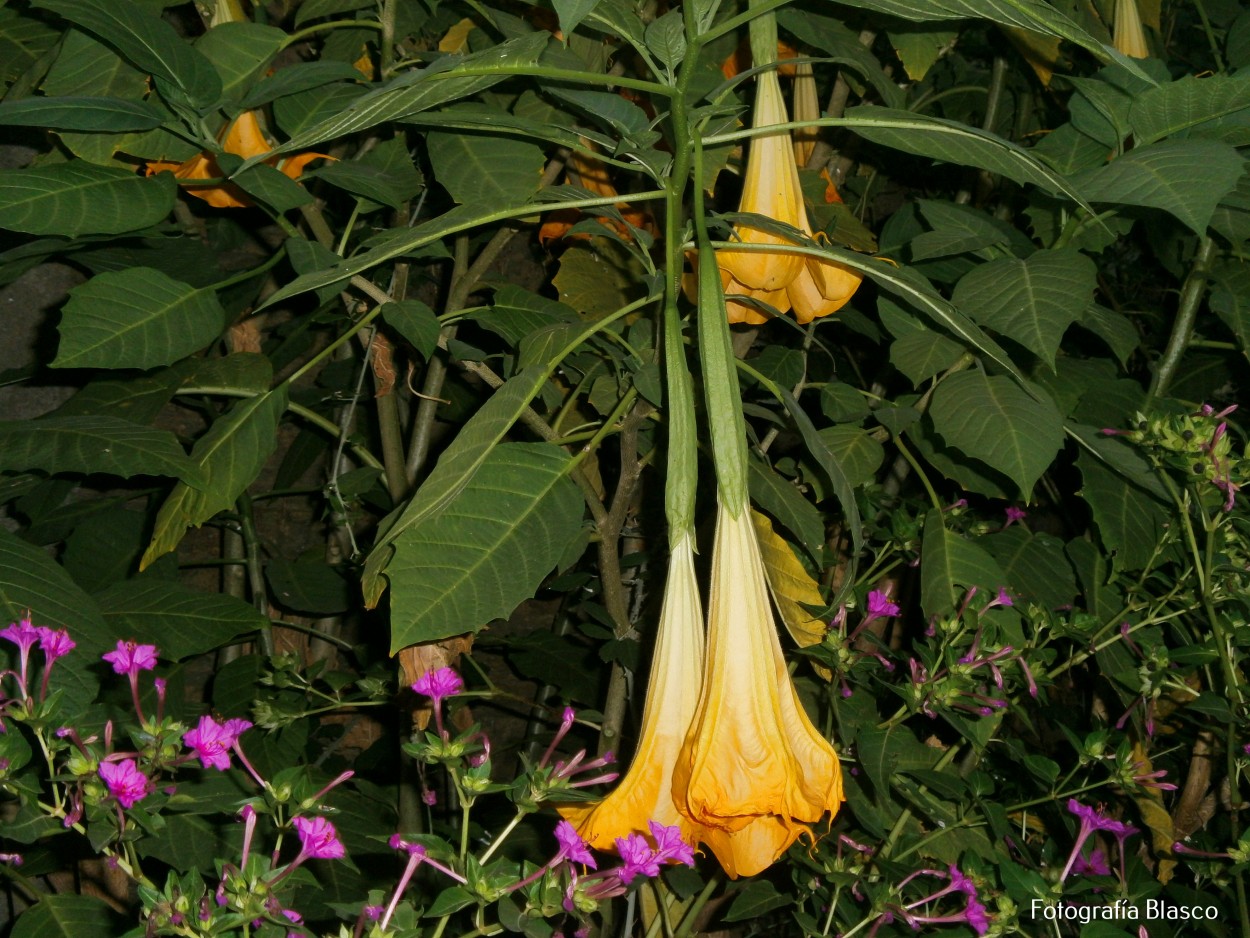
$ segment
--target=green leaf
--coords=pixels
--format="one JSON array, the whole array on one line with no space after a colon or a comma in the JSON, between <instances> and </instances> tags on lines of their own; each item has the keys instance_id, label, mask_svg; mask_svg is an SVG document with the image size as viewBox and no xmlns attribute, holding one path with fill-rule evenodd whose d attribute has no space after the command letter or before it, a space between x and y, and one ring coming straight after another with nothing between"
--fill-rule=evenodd
<instances>
[{"instance_id":1,"label":"green leaf","mask_svg":"<svg viewBox=\"0 0 1250 938\"><path fill-rule=\"evenodd\" d=\"M64 719L86 712L94 700L100 684L95 672L96 656L108 649L110 633L97 605L46 552L0 527L0 616L7 624L29 616L34 624L68 629L79 647L72 656L58 663L55 687L63 692Z\"/></svg>"},{"instance_id":2,"label":"green leaf","mask_svg":"<svg viewBox=\"0 0 1250 938\"><path fill-rule=\"evenodd\" d=\"M164 122L164 116L145 102L104 97L66 96L62 97L37 97L0 102L0 125L44 127L59 130L82 131L138 131L156 128Z\"/></svg>"},{"instance_id":3,"label":"green leaf","mask_svg":"<svg viewBox=\"0 0 1250 938\"><path fill-rule=\"evenodd\" d=\"M1163 505L1083 449L1076 462L1083 481L1080 493L1090 508L1104 551L1113 555L1112 566L1115 571L1134 571L1143 569L1150 560L1172 515Z\"/></svg>"},{"instance_id":4,"label":"green leaf","mask_svg":"<svg viewBox=\"0 0 1250 938\"><path fill-rule=\"evenodd\" d=\"M365 564L362 586L367 606L376 605L385 587L381 579L394 553L392 542L408 530L433 518L447 508L474 477L495 447L546 382L547 370L543 367L532 367L511 378L469 419L408 504L383 522L383 530Z\"/></svg>"},{"instance_id":5,"label":"green leaf","mask_svg":"<svg viewBox=\"0 0 1250 938\"><path fill-rule=\"evenodd\" d=\"M1235 263L1226 261L1217 263L1212 272L1213 283L1209 302L1212 308L1236 338L1243 354L1250 359L1250 265L1240 261Z\"/></svg>"},{"instance_id":6,"label":"green leaf","mask_svg":"<svg viewBox=\"0 0 1250 938\"><path fill-rule=\"evenodd\" d=\"M921 82L932 66L954 45L958 35L958 30L906 23L891 24L887 32L889 41L902 63L909 79Z\"/></svg>"},{"instance_id":7,"label":"green leaf","mask_svg":"<svg viewBox=\"0 0 1250 938\"><path fill-rule=\"evenodd\" d=\"M977 266L960 280L953 293L952 302L981 325L988 327L1014 340L1036 354L1054 369L1055 356L1067 327L1082 316L1091 303L1097 276L1095 265L1089 258L1073 249L1053 251L1040 250L1026 259L1000 258Z\"/></svg>"},{"instance_id":8,"label":"green leaf","mask_svg":"<svg viewBox=\"0 0 1250 938\"><path fill-rule=\"evenodd\" d=\"M52 29L41 20L21 14L15 7L0 7L0 84L6 88L50 50L62 34L59 30Z\"/></svg>"},{"instance_id":9,"label":"green leaf","mask_svg":"<svg viewBox=\"0 0 1250 938\"><path fill-rule=\"evenodd\" d=\"M381 317L411 344L427 360L437 346L441 325L436 315L426 304L419 300L410 299L386 304L381 309Z\"/></svg>"},{"instance_id":10,"label":"green leaf","mask_svg":"<svg viewBox=\"0 0 1250 938\"><path fill-rule=\"evenodd\" d=\"M1137 145L1149 144L1194 127L1201 133L1201 124L1250 108L1250 80L1243 76L1211 75L1201 78L1187 74L1176 81L1147 90L1134 100L1130 113L1130 120Z\"/></svg>"},{"instance_id":11,"label":"green leaf","mask_svg":"<svg viewBox=\"0 0 1250 938\"><path fill-rule=\"evenodd\" d=\"M13 927L10 938L82 938L82 936L120 934L127 923L102 900L91 896L70 893L54 894L44 893L38 903L22 914Z\"/></svg>"},{"instance_id":12,"label":"green leaf","mask_svg":"<svg viewBox=\"0 0 1250 938\"><path fill-rule=\"evenodd\" d=\"M0 227L33 234L49 234L76 237L86 234L117 234L147 227L162 221L173 208L177 193L176 181L170 172L147 178L136 176L133 170L93 165L79 161L30 168L0 171Z\"/></svg>"},{"instance_id":13,"label":"green leaf","mask_svg":"<svg viewBox=\"0 0 1250 938\"><path fill-rule=\"evenodd\" d=\"M884 459L884 449L876 439L860 428L852 426L835 426L819 430L819 437L841 468L849 485L856 488L873 480Z\"/></svg>"},{"instance_id":14,"label":"green leaf","mask_svg":"<svg viewBox=\"0 0 1250 938\"><path fill-rule=\"evenodd\" d=\"M325 141L417 113L439 105L483 91L520 69L533 68L551 36L543 30L522 37L506 41L488 50L464 56L446 55L423 69L409 71L359 98L344 110L293 136L291 140L277 148L277 152L284 153L306 150Z\"/></svg>"},{"instance_id":15,"label":"green leaf","mask_svg":"<svg viewBox=\"0 0 1250 938\"><path fill-rule=\"evenodd\" d=\"M1170 213L1198 234L1204 234L1218 203L1234 188L1245 167L1245 162L1234 147L1214 140L1196 139L1167 140L1130 150L1103 167L1080 174L1075 178L1080 191L1090 202L1110 202L1161 209Z\"/></svg>"},{"instance_id":16,"label":"green leaf","mask_svg":"<svg viewBox=\"0 0 1250 938\"><path fill-rule=\"evenodd\" d=\"M297 8L295 26L298 28L316 19L333 17L341 13L352 12L373 6L372 0L304 0Z\"/></svg>"},{"instance_id":17,"label":"green leaf","mask_svg":"<svg viewBox=\"0 0 1250 938\"><path fill-rule=\"evenodd\" d=\"M588 241L577 241L568 246L561 257L558 271L552 280L561 302L588 316L604 315L644 295L646 287L643 281L644 271L636 256L620 242L604 237L593 237Z\"/></svg>"},{"instance_id":18,"label":"green leaf","mask_svg":"<svg viewBox=\"0 0 1250 938\"><path fill-rule=\"evenodd\" d=\"M939 384L934 394L931 411L936 429L947 443L1010 477L1019 487L1021 496L1027 500L1035 483L1057 454L1063 442L1062 418L1049 399L1040 400L1026 392L1010 379L976 372L962 372L950 376Z\"/></svg>"},{"instance_id":19,"label":"green leaf","mask_svg":"<svg viewBox=\"0 0 1250 938\"><path fill-rule=\"evenodd\" d=\"M646 28L644 35L645 44L658 61L672 73L686 56L686 41L681 10L670 10L652 21Z\"/></svg>"},{"instance_id":20,"label":"green leaf","mask_svg":"<svg viewBox=\"0 0 1250 938\"><path fill-rule=\"evenodd\" d=\"M206 393L225 391L233 393L243 392L248 395L260 395L269 389L273 379L273 369L269 360L261 353L239 352L216 358L194 358L181 363L172 371L177 377L181 388L198 388Z\"/></svg>"},{"instance_id":21,"label":"green leaf","mask_svg":"<svg viewBox=\"0 0 1250 938\"><path fill-rule=\"evenodd\" d=\"M310 173L305 173L303 178L319 178L358 197L388 206L398 211L402 205L413 193L408 180L402 180L381 169L361 162L337 161L329 163Z\"/></svg>"},{"instance_id":22,"label":"green leaf","mask_svg":"<svg viewBox=\"0 0 1250 938\"><path fill-rule=\"evenodd\" d=\"M724 922L734 922L743 921L759 917L771 911L784 907L793 903L792 897L779 892L773 884L766 880L757 880L749 882L738 892L723 918Z\"/></svg>"},{"instance_id":23,"label":"green leaf","mask_svg":"<svg viewBox=\"0 0 1250 938\"><path fill-rule=\"evenodd\" d=\"M404 530L393 542L394 555L385 571L391 586L392 653L412 644L431 641L482 628L492 620L509 615L521 601L530 598L581 529L582 500L576 486L565 477L571 458L552 444L501 444L492 450L472 478L438 514Z\"/></svg>"},{"instance_id":24,"label":"green leaf","mask_svg":"<svg viewBox=\"0 0 1250 938\"><path fill-rule=\"evenodd\" d=\"M268 619L248 602L223 593L204 593L170 581L141 578L117 583L96 597L104 617L116 635L157 644L164 659L180 660L214 650L230 642L238 636L257 631L268 623Z\"/></svg>"},{"instance_id":25,"label":"green leaf","mask_svg":"<svg viewBox=\"0 0 1250 938\"><path fill-rule=\"evenodd\" d=\"M916 155L980 169L1003 176L1022 185L1034 184L1053 194L1063 193L1082 205L1085 193L1039 160L1031 152L995 135L961 123L895 109L875 106L859 106L848 110L846 118L837 122L837 126L846 126L860 136L873 142Z\"/></svg>"},{"instance_id":26,"label":"green leaf","mask_svg":"<svg viewBox=\"0 0 1250 938\"><path fill-rule=\"evenodd\" d=\"M933 508L925 518L921 555L921 606L926 617L942 614L956 608L965 589L974 586L994 593L1006 583L1005 576L995 559L987 552L960 535L944 528L941 511Z\"/></svg>"},{"instance_id":27,"label":"green leaf","mask_svg":"<svg viewBox=\"0 0 1250 938\"><path fill-rule=\"evenodd\" d=\"M319 560L289 561L276 557L266 565L265 573L270 585L272 601L286 608L300 613L324 616L343 614L351 608L354 590L340 570Z\"/></svg>"},{"instance_id":28,"label":"green leaf","mask_svg":"<svg viewBox=\"0 0 1250 938\"><path fill-rule=\"evenodd\" d=\"M34 7L52 11L107 43L138 68L151 74L157 81L181 92L190 103L203 107L213 104L221 94L221 83L212 65L178 35L171 25L130 0L35 0Z\"/></svg>"},{"instance_id":29,"label":"green leaf","mask_svg":"<svg viewBox=\"0 0 1250 938\"><path fill-rule=\"evenodd\" d=\"M997 219L969 206L934 200L918 200L917 205L924 220L934 229L917 236L910 241L911 259L916 261L962 253L982 251L989 247L1007 247L1013 241L1011 229Z\"/></svg>"},{"instance_id":30,"label":"green leaf","mask_svg":"<svg viewBox=\"0 0 1250 938\"><path fill-rule=\"evenodd\" d=\"M567 39L586 16L592 12L599 4L601 0L553 0L553 6L558 18L560 29Z\"/></svg>"},{"instance_id":31,"label":"green leaf","mask_svg":"<svg viewBox=\"0 0 1250 938\"><path fill-rule=\"evenodd\" d=\"M758 458L748 458L748 482L752 501L787 528L815 560L823 556L825 532L823 515L800 492L794 483L780 475L771 467Z\"/></svg>"},{"instance_id":32,"label":"green leaf","mask_svg":"<svg viewBox=\"0 0 1250 938\"><path fill-rule=\"evenodd\" d=\"M504 137L493 137L479 134L431 132L427 136L427 153L437 181L443 185L456 202L493 206L504 204L522 204L532 199L540 187L545 159L542 149L533 144Z\"/></svg>"},{"instance_id":33,"label":"green leaf","mask_svg":"<svg viewBox=\"0 0 1250 938\"><path fill-rule=\"evenodd\" d=\"M889 353L889 361L912 381L917 388L923 382L953 366L965 353L965 348L942 334L927 329L909 333L891 343Z\"/></svg>"},{"instance_id":34,"label":"green leaf","mask_svg":"<svg viewBox=\"0 0 1250 938\"><path fill-rule=\"evenodd\" d=\"M221 334L227 318L212 288L194 288L152 268L136 268L117 273L104 273L71 290L60 324L61 343L53 367L149 368L177 361L209 344Z\"/></svg>"},{"instance_id":35,"label":"green leaf","mask_svg":"<svg viewBox=\"0 0 1250 938\"><path fill-rule=\"evenodd\" d=\"M313 202L314 198L303 186L273 166L261 163L233 176L233 182L255 200L266 205L279 214Z\"/></svg>"},{"instance_id":36,"label":"green leaf","mask_svg":"<svg viewBox=\"0 0 1250 938\"><path fill-rule=\"evenodd\" d=\"M987 19L1003 25L1019 27L1033 32L1065 39L1085 49L1103 62L1113 58L1135 73L1140 73L1140 68L1128 59L1097 40L1061 11L1043 0L851 0L850 6L872 10L910 21L926 21L960 19Z\"/></svg>"},{"instance_id":37,"label":"green leaf","mask_svg":"<svg viewBox=\"0 0 1250 938\"><path fill-rule=\"evenodd\" d=\"M1044 533L1033 534L1017 525L984 538L982 542L1002 567L1005 577L1003 584L1014 597L1038 604L1049 611L1072 604L1077 591L1074 570L1065 555L1063 541Z\"/></svg>"},{"instance_id":38,"label":"green leaf","mask_svg":"<svg viewBox=\"0 0 1250 938\"><path fill-rule=\"evenodd\" d=\"M156 519L153 539L141 562L141 569L177 547L188 527L198 527L220 511L232 509L237 498L255 478L276 446L278 424L286 406L287 386L281 385L272 391L238 403L224 416L216 420L205 435L195 445L190 456L201 468L205 480L202 490L192 489L184 483L178 483L161 507Z\"/></svg>"},{"instance_id":39,"label":"green leaf","mask_svg":"<svg viewBox=\"0 0 1250 938\"><path fill-rule=\"evenodd\" d=\"M362 74L348 63L335 61L313 61L297 63L281 69L257 83L238 103L241 108L254 109L282 97L313 89L339 81L362 82ZM308 3L306 3L300 6L301 13Z\"/></svg>"},{"instance_id":40,"label":"green leaf","mask_svg":"<svg viewBox=\"0 0 1250 938\"><path fill-rule=\"evenodd\" d=\"M241 97L253 87L273 56L282 48L288 37L283 30L251 22L223 22L213 27L196 41L194 48L214 66L221 81L221 98L228 101Z\"/></svg>"},{"instance_id":41,"label":"green leaf","mask_svg":"<svg viewBox=\"0 0 1250 938\"><path fill-rule=\"evenodd\" d=\"M1080 324L1103 340L1112 351L1123 366L1127 365L1128 358L1140 344L1141 338L1136 327L1129 318L1097 303L1091 303L1081 316ZM1212 299L1213 309L1216 302Z\"/></svg>"},{"instance_id":42,"label":"green leaf","mask_svg":"<svg viewBox=\"0 0 1250 938\"><path fill-rule=\"evenodd\" d=\"M189 459L172 432L142 426L112 416L54 416L31 421L0 421L0 469L27 471L33 469L49 473L104 473L127 478L138 475L159 475L176 477L192 485L201 483L198 467Z\"/></svg>"}]
</instances>

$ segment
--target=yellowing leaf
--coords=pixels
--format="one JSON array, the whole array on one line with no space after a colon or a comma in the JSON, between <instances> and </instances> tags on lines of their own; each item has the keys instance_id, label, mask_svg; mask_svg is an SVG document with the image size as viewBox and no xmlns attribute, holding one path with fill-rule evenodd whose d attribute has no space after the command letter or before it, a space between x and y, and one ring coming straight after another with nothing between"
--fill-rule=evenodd
<instances>
[{"instance_id":1,"label":"yellowing leaf","mask_svg":"<svg viewBox=\"0 0 1250 938\"><path fill-rule=\"evenodd\" d=\"M449 29L439 41L438 48L440 52L457 54L467 51L468 37L471 31L478 26L471 18L464 18Z\"/></svg>"},{"instance_id":2,"label":"yellowing leaf","mask_svg":"<svg viewBox=\"0 0 1250 938\"><path fill-rule=\"evenodd\" d=\"M1056 67L1060 59L1060 47L1061 41L1058 37L1045 35L1017 27L1001 26L1002 31L1034 70L1042 84L1048 87Z\"/></svg>"},{"instance_id":3,"label":"yellowing leaf","mask_svg":"<svg viewBox=\"0 0 1250 938\"><path fill-rule=\"evenodd\" d=\"M801 648L822 642L827 628L827 623L812 616L802 604L813 606L824 606L825 602L815 581L798 560L788 542L776 534L768 517L753 510L752 517L759 543L769 585L774 601L791 636Z\"/></svg>"},{"instance_id":4,"label":"yellowing leaf","mask_svg":"<svg viewBox=\"0 0 1250 938\"><path fill-rule=\"evenodd\" d=\"M1157 858L1156 877L1161 884L1168 884L1177 862L1172 858L1172 845L1177 839L1171 816L1164 806L1159 792L1153 788L1133 796L1142 819L1152 835L1152 850ZM1149 756L1140 742L1134 742L1131 758L1139 765L1139 774L1150 774L1153 770Z\"/></svg>"}]
</instances>

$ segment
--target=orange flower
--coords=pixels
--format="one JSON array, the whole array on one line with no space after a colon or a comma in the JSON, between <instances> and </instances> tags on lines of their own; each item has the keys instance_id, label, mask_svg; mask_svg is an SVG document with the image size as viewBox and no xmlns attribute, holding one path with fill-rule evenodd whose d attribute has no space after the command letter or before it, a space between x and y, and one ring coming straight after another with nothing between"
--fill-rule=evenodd
<instances>
[{"instance_id":1,"label":"orange flower","mask_svg":"<svg viewBox=\"0 0 1250 938\"><path fill-rule=\"evenodd\" d=\"M740 295L763 301L783 313L793 309L798 321L804 324L837 311L849 300L863 278L859 273L836 263L781 250L764 252L723 249L717 252L729 322L763 324L768 318L754 306L735 300ZM810 236L811 230L804 204L790 134L783 131L753 137L738 210L766 216L785 223ZM753 127L757 129L787 122L788 118L776 73L772 71L759 74ZM743 223L734 226L738 239L745 244L787 246L797 242Z\"/></svg>"},{"instance_id":2,"label":"orange flower","mask_svg":"<svg viewBox=\"0 0 1250 938\"><path fill-rule=\"evenodd\" d=\"M609 197L619 195L609 177L607 165L590 155L575 150L570 156L565 167L566 181L589 191L597 196ZM583 215L580 209L555 209L548 213L540 229L538 237L541 244L564 237ZM649 212L631 207L625 201L614 205L629 225L607 218L599 218L601 224L610 225L623 239L632 240L630 225L656 233L654 222ZM574 237L587 238L591 236L584 233ZM583 138L583 143L589 146L589 142Z\"/></svg>"},{"instance_id":3,"label":"orange flower","mask_svg":"<svg viewBox=\"0 0 1250 938\"><path fill-rule=\"evenodd\" d=\"M673 774L673 796L682 815L702 828L699 834L731 877L756 874L776 861L796 839L827 813L836 814L843 799L840 765L832 746L810 723L791 680L776 631L757 537L746 508L735 518L722 503L719 510L713 558L707 654L698 706Z\"/></svg>"},{"instance_id":4,"label":"orange flower","mask_svg":"<svg viewBox=\"0 0 1250 938\"><path fill-rule=\"evenodd\" d=\"M1138 58L1148 58L1150 55L1138 7L1137 0L1116 0L1113 39L1113 44L1116 49L1127 56Z\"/></svg>"},{"instance_id":5,"label":"orange flower","mask_svg":"<svg viewBox=\"0 0 1250 938\"><path fill-rule=\"evenodd\" d=\"M229 124L220 140L224 151L247 159L270 151L274 147L264 135L256 111L244 111ZM144 173L149 176L169 170L179 179L192 180L218 179L227 175L218 165L215 154L205 151L181 163L162 161L147 162ZM255 203L235 184L224 181L216 186L187 186L185 191L190 195L203 200L218 208L249 207ZM309 162L317 158L333 159L324 154L314 153L304 153L289 157L276 157L266 162L293 180L298 179Z\"/></svg>"},{"instance_id":6,"label":"orange flower","mask_svg":"<svg viewBox=\"0 0 1250 938\"><path fill-rule=\"evenodd\" d=\"M672 780L674 769L698 700L704 648L702 612L690 537L686 537L673 546L643 717L640 741L629 770L612 793L599 803L561 805L559 809L589 845L601 850L613 850L616 837L649 832L649 821L681 827L683 839L692 844L710 833L680 814L674 799Z\"/></svg>"}]
</instances>

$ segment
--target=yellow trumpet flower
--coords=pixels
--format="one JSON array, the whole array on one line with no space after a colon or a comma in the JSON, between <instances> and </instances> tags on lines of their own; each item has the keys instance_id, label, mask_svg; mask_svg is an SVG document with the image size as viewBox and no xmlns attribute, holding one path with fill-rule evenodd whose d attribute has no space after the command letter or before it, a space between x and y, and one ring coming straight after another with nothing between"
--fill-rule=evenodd
<instances>
[{"instance_id":1,"label":"yellow trumpet flower","mask_svg":"<svg viewBox=\"0 0 1250 938\"><path fill-rule=\"evenodd\" d=\"M704 649L702 609L694 566L692 541L689 536L678 541L672 551L638 747L629 770L612 793L599 803L559 805L560 813L576 827L582 839L599 850L613 850L616 838L649 831L648 823L653 820L670 827L678 824L687 843L694 843L703 836L697 825L680 815L674 801L672 781L675 765L698 701Z\"/></svg>"},{"instance_id":2,"label":"yellow trumpet flower","mask_svg":"<svg viewBox=\"0 0 1250 938\"><path fill-rule=\"evenodd\" d=\"M1138 58L1148 58L1150 54L1146 40L1138 6L1137 0L1116 0L1114 17L1113 44L1116 49L1127 56Z\"/></svg>"},{"instance_id":3,"label":"yellow trumpet flower","mask_svg":"<svg viewBox=\"0 0 1250 938\"><path fill-rule=\"evenodd\" d=\"M228 125L221 140L222 148L227 152L246 159L270 151L273 147L262 130L256 111L244 111ZM178 179L197 180L221 178L227 174L219 167L213 152L205 151L181 163L162 161L147 162L144 173L150 176L163 171L171 171ZM220 185L187 187L185 192L218 208L235 208L252 206L253 202L236 184L223 181ZM298 179L308 162L319 158L334 159L324 154L310 152L267 161L291 179Z\"/></svg>"},{"instance_id":4,"label":"yellow trumpet flower","mask_svg":"<svg viewBox=\"0 0 1250 938\"><path fill-rule=\"evenodd\" d=\"M739 296L750 297L767 303L783 313L792 310L801 324L837 311L851 298L863 278L859 273L837 263L788 252L784 248L797 242L746 224L735 225L736 237L745 244L778 246L782 250L761 252L724 249L716 252L730 322L763 324L768 318L753 306L734 299ZM787 224L808 236L812 234L801 192L791 135L784 131L754 136L744 177L739 211L766 216ZM753 128L760 129L789 121L776 72L768 71L758 75Z\"/></svg>"},{"instance_id":5,"label":"yellow trumpet flower","mask_svg":"<svg viewBox=\"0 0 1250 938\"><path fill-rule=\"evenodd\" d=\"M703 829L699 834L731 877L756 874L776 861L794 841L827 813L836 814L843 799L840 765L832 746L810 723L790 677L777 634L757 538L747 509L734 516L722 503L718 516L710 591L708 645L698 706L673 774L673 795L680 813Z\"/></svg>"}]
</instances>

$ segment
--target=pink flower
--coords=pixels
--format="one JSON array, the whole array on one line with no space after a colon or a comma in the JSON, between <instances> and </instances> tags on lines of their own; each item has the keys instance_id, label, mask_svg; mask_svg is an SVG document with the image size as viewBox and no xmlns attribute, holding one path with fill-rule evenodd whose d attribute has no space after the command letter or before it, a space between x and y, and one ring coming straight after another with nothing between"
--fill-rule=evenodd
<instances>
[{"instance_id":1,"label":"pink flower","mask_svg":"<svg viewBox=\"0 0 1250 938\"><path fill-rule=\"evenodd\" d=\"M52 663L69 653L76 647L76 643L71 639L67 630L63 628L55 630L47 627L38 627L36 630L39 637L40 646L44 653L46 666L51 667Z\"/></svg>"},{"instance_id":2,"label":"pink flower","mask_svg":"<svg viewBox=\"0 0 1250 938\"><path fill-rule=\"evenodd\" d=\"M556 826L555 835L560 847L556 858L566 858L574 862L596 869L597 865L587 846L571 823L562 819Z\"/></svg>"},{"instance_id":3,"label":"pink flower","mask_svg":"<svg viewBox=\"0 0 1250 938\"><path fill-rule=\"evenodd\" d=\"M688 866L694 867L694 854L693 847L682 839L680 825L666 826L657 821L652 820L648 822L649 829L656 842L656 857L658 861L673 861L682 863Z\"/></svg>"},{"instance_id":4,"label":"pink flower","mask_svg":"<svg viewBox=\"0 0 1250 938\"><path fill-rule=\"evenodd\" d=\"M424 673L411 686L414 691L431 699L436 707L443 698L459 694L464 688L464 682L457 672L453 668L445 667Z\"/></svg>"},{"instance_id":5,"label":"pink flower","mask_svg":"<svg viewBox=\"0 0 1250 938\"><path fill-rule=\"evenodd\" d=\"M152 789L151 782L138 768L136 763L132 758L118 761L100 763L98 771L99 775L122 808L128 809L148 795Z\"/></svg>"},{"instance_id":6,"label":"pink flower","mask_svg":"<svg viewBox=\"0 0 1250 938\"><path fill-rule=\"evenodd\" d=\"M1004 530L1012 525L1013 523L1023 521L1027 516L1027 512L1014 506L1009 506L1005 509L1005 513L1007 520L1003 527Z\"/></svg>"},{"instance_id":7,"label":"pink flower","mask_svg":"<svg viewBox=\"0 0 1250 938\"><path fill-rule=\"evenodd\" d=\"M28 654L31 647L40 637L40 629L33 626L29 618L25 618L16 623L12 623L0 632L0 637L8 640L17 645L23 655Z\"/></svg>"},{"instance_id":8,"label":"pink flower","mask_svg":"<svg viewBox=\"0 0 1250 938\"><path fill-rule=\"evenodd\" d=\"M249 721L237 719L228 720L224 725L217 723L210 715L205 715L200 718L197 727L182 735L184 742L200 760L204 768L212 767L220 771L228 770L231 764L228 751L236 742L238 735L252 726Z\"/></svg>"},{"instance_id":9,"label":"pink flower","mask_svg":"<svg viewBox=\"0 0 1250 938\"><path fill-rule=\"evenodd\" d=\"M641 834L631 833L625 837L614 839L617 850L623 862L617 873L621 882L628 885L638 874L651 878L658 876L660 871L658 855L653 851L646 839Z\"/></svg>"},{"instance_id":10,"label":"pink flower","mask_svg":"<svg viewBox=\"0 0 1250 938\"><path fill-rule=\"evenodd\" d=\"M119 640L115 651L103 654L102 659L112 664L115 673L136 676L139 671L155 669L157 661L157 648L153 645L137 644L133 641Z\"/></svg>"},{"instance_id":11,"label":"pink flower","mask_svg":"<svg viewBox=\"0 0 1250 938\"><path fill-rule=\"evenodd\" d=\"M345 849L332 823L320 816L311 818L295 817L293 822L301 843L301 854L306 857L320 859L335 859L345 857Z\"/></svg>"},{"instance_id":12,"label":"pink flower","mask_svg":"<svg viewBox=\"0 0 1250 938\"><path fill-rule=\"evenodd\" d=\"M897 616L900 611L898 605L893 602L884 591L874 590L868 594L867 607L867 619L873 619Z\"/></svg>"}]
</instances>

